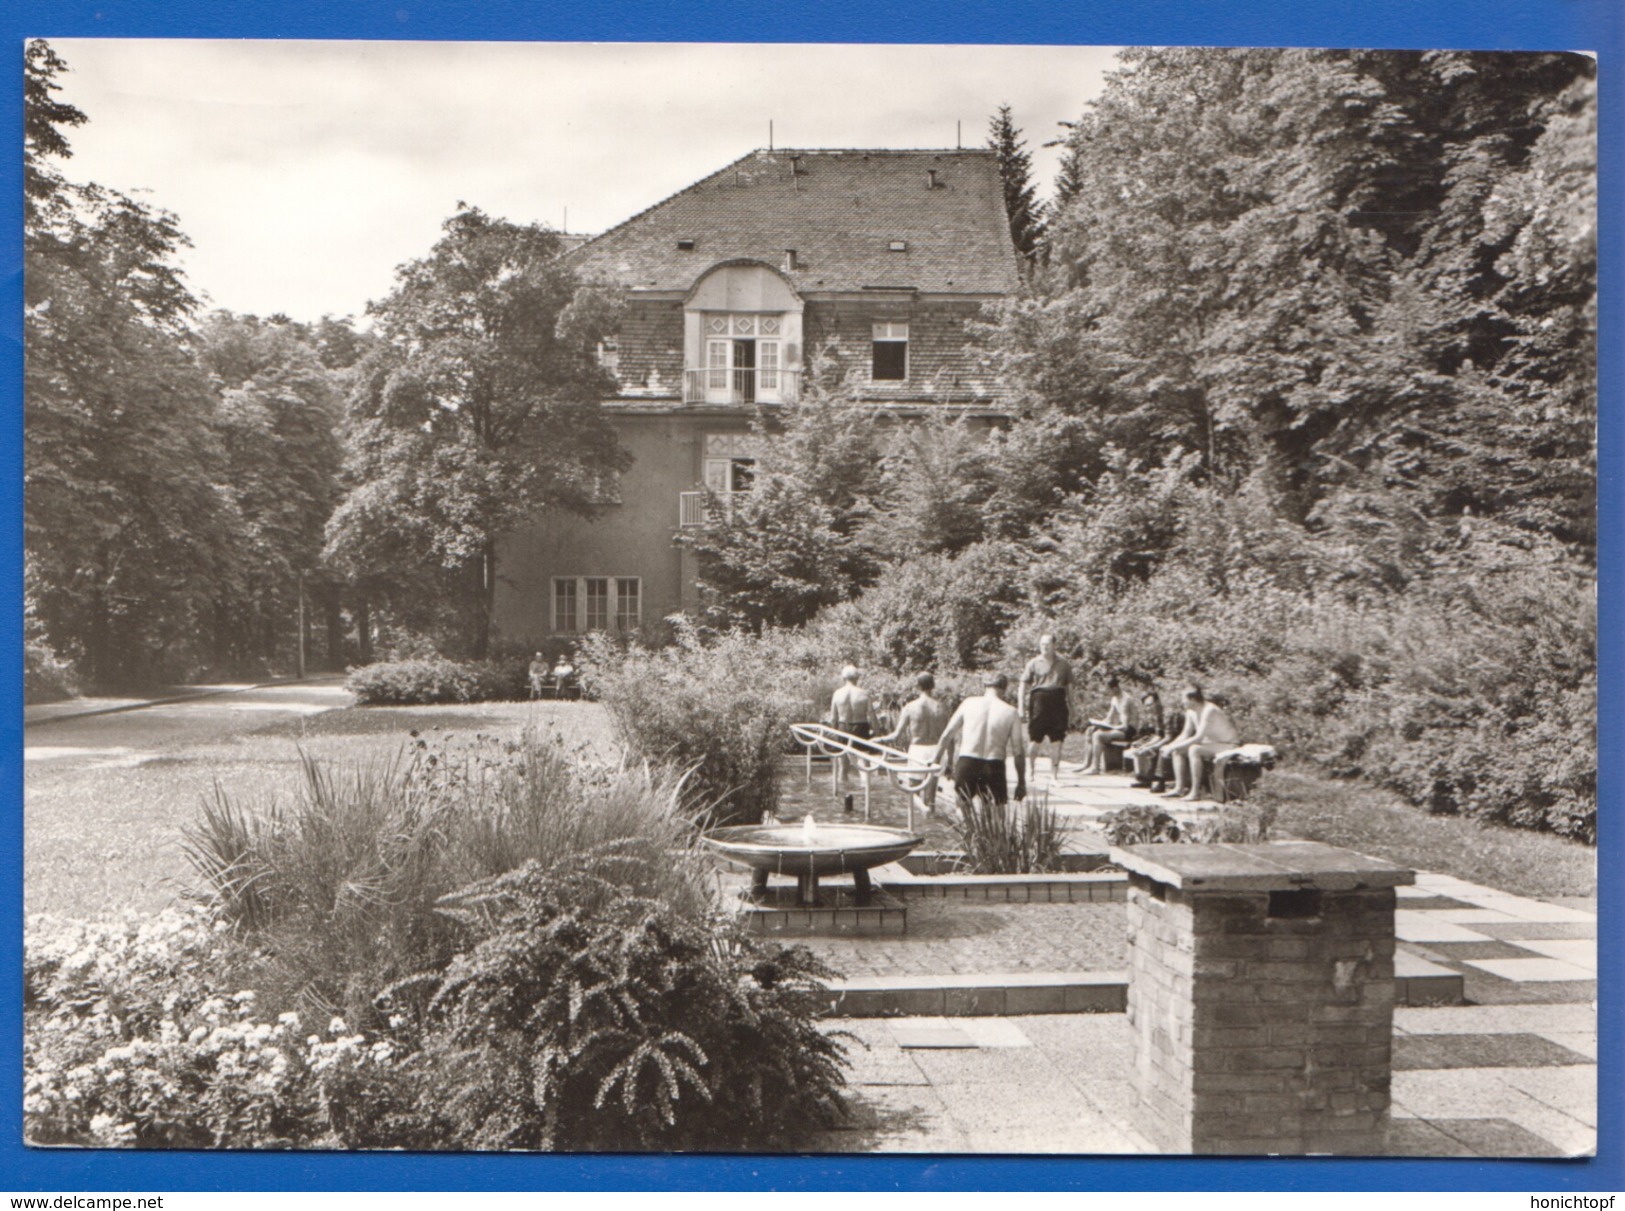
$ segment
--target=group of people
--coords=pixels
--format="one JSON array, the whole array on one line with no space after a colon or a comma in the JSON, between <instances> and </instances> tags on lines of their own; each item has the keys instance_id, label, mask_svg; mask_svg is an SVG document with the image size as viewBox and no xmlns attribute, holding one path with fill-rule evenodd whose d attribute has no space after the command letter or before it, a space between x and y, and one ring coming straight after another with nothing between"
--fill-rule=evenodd
<instances>
[{"instance_id":1,"label":"group of people","mask_svg":"<svg viewBox=\"0 0 1625 1211\"><path fill-rule=\"evenodd\" d=\"M1007 784L1007 759L1015 765L1014 799L1024 800L1029 778L1036 783L1041 755L1049 745L1051 780L1059 777L1062 746L1071 725L1069 701L1073 684L1072 664L1057 652L1053 634L1040 637L1038 654L1026 664L1019 680L1015 703L1007 702L1008 678L998 671L985 674L982 694L969 696L952 713L936 696L935 678L928 671L915 678L916 695L899 713L894 726L885 735L877 735L875 706L855 667L847 666L831 701L828 722L845 733L904 751L915 764L948 771L961 805L980 795L1002 804L1013 796ZM1182 690L1182 712L1177 718L1166 712L1155 688L1135 698L1115 676L1108 683L1110 701L1104 716L1087 720L1084 773L1105 773L1111 747L1123 746L1125 761L1133 766L1136 784L1160 794L1195 800L1210 766L1216 798L1224 801L1225 753L1239 745L1240 734L1227 711L1192 683ZM937 787L933 777L916 796L928 814L934 806Z\"/></svg>"}]
</instances>

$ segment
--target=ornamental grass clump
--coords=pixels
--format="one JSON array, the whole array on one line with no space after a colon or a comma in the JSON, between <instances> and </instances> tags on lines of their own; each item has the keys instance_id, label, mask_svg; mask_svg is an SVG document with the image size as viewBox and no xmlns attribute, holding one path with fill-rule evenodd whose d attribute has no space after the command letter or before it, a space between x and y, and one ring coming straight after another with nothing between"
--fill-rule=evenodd
<instances>
[{"instance_id":1,"label":"ornamental grass clump","mask_svg":"<svg viewBox=\"0 0 1625 1211\"><path fill-rule=\"evenodd\" d=\"M1043 873L1058 869L1065 838L1065 829L1045 797L1018 804L1000 804L979 796L966 803L960 803L958 813L948 818L973 872L980 874L1022 874Z\"/></svg>"},{"instance_id":2,"label":"ornamental grass clump","mask_svg":"<svg viewBox=\"0 0 1625 1211\"><path fill-rule=\"evenodd\" d=\"M662 767L631 763L606 768L566 749L560 740L531 733L507 743L483 736L434 742L418 735L404 752L392 759L331 767L306 756L295 794L247 802L218 787L184 837L185 852L203 885L197 895L216 917L236 930L261 955L258 988L282 1007L343 1016L359 1026L377 1025L374 997L387 983L417 972L440 969L453 955L458 932L437 907L441 898L473 882L535 862L566 871L613 850L615 861L602 872L632 892L669 904L680 914L702 917L713 911L717 889L681 805L681 777Z\"/></svg>"}]
</instances>

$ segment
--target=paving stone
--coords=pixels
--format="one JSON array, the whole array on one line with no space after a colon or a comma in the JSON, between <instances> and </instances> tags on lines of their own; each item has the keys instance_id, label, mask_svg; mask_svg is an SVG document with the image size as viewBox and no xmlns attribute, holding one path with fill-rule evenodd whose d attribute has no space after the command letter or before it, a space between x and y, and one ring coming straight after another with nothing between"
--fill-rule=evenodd
<instances>
[{"instance_id":1,"label":"paving stone","mask_svg":"<svg viewBox=\"0 0 1625 1211\"><path fill-rule=\"evenodd\" d=\"M957 1019L955 1024L980 1048L1018 1048L1033 1047L1033 1042L1015 1021L999 1017Z\"/></svg>"},{"instance_id":2,"label":"paving stone","mask_svg":"<svg viewBox=\"0 0 1625 1211\"><path fill-rule=\"evenodd\" d=\"M1552 1108L1579 1120L1590 1127L1596 1127L1597 1069L1593 1064L1580 1067L1548 1068L1516 1066L1498 1070L1501 1080Z\"/></svg>"},{"instance_id":3,"label":"paving stone","mask_svg":"<svg viewBox=\"0 0 1625 1211\"><path fill-rule=\"evenodd\" d=\"M1405 1157L1467 1157L1478 1155L1468 1145L1443 1131L1431 1121L1409 1117L1394 1116L1391 1121L1386 1155Z\"/></svg>"},{"instance_id":4,"label":"paving stone","mask_svg":"<svg viewBox=\"0 0 1625 1211\"><path fill-rule=\"evenodd\" d=\"M1419 904L1412 902L1405 905L1406 909L1424 909L1435 919L1457 924L1477 926L1489 923L1507 923L1519 920L1509 914L1494 909L1466 906L1459 907L1437 906L1430 904Z\"/></svg>"},{"instance_id":5,"label":"paving stone","mask_svg":"<svg viewBox=\"0 0 1625 1211\"><path fill-rule=\"evenodd\" d=\"M1594 974L1597 969L1597 946L1595 940L1527 939L1516 944L1522 949L1572 964Z\"/></svg>"},{"instance_id":6,"label":"paving stone","mask_svg":"<svg viewBox=\"0 0 1625 1211\"><path fill-rule=\"evenodd\" d=\"M893 1033L900 1048L904 1050L948 1049L974 1049L977 1045L965 1032L953 1026L933 1027L924 1027L916 1025L893 1026Z\"/></svg>"},{"instance_id":7,"label":"paving stone","mask_svg":"<svg viewBox=\"0 0 1625 1211\"><path fill-rule=\"evenodd\" d=\"M816 937L799 939L845 977L936 975L958 973L1000 973L1030 971L1098 971L1123 969L1127 961L1127 916L1122 904L1113 902L1005 903L910 897L908 933L884 936L884 940L853 937Z\"/></svg>"},{"instance_id":8,"label":"paving stone","mask_svg":"<svg viewBox=\"0 0 1625 1211\"><path fill-rule=\"evenodd\" d=\"M1595 1150L1595 1130L1578 1118L1532 1096L1503 1079L1508 1070L1486 1069L1457 1069L1445 1071L1396 1071L1393 1077L1392 1096L1395 1112L1436 1121L1461 1118L1507 1119L1549 1142L1562 1156L1583 1155ZM1563 1073L1571 1070L1551 1069L1530 1071L1541 1073Z\"/></svg>"},{"instance_id":9,"label":"paving stone","mask_svg":"<svg viewBox=\"0 0 1625 1211\"><path fill-rule=\"evenodd\" d=\"M1567 923L1595 923L1595 914L1531 899L1487 890L1482 894L1471 897L1473 903L1480 907L1493 909L1520 920L1536 922Z\"/></svg>"},{"instance_id":10,"label":"paving stone","mask_svg":"<svg viewBox=\"0 0 1625 1211\"><path fill-rule=\"evenodd\" d=\"M854 1092L853 1101L866 1107L859 1114L860 1121L870 1125L835 1133L836 1151L863 1152L947 1153L965 1151L964 1135L949 1117L939 1095L931 1087L868 1086Z\"/></svg>"},{"instance_id":11,"label":"paving stone","mask_svg":"<svg viewBox=\"0 0 1625 1211\"><path fill-rule=\"evenodd\" d=\"M1574 964L1551 958L1531 958L1523 959L1467 960L1468 966L1482 970L1506 980L1523 983L1567 982L1593 980L1595 974Z\"/></svg>"},{"instance_id":12,"label":"paving stone","mask_svg":"<svg viewBox=\"0 0 1625 1211\"><path fill-rule=\"evenodd\" d=\"M1543 1067L1590 1064L1587 1057L1537 1034L1529 1033L1400 1035L1394 1039L1393 1064L1395 1070L1467 1068Z\"/></svg>"},{"instance_id":13,"label":"paving stone","mask_svg":"<svg viewBox=\"0 0 1625 1211\"><path fill-rule=\"evenodd\" d=\"M1596 1011L1591 1004L1553 1005L1515 1005L1478 1005L1431 1007L1400 1007L1395 1009L1394 1020L1395 1028L1410 1033L1430 1033L1443 1034L1513 1032L1543 1033L1547 1030L1595 1033Z\"/></svg>"},{"instance_id":14,"label":"paving stone","mask_svg":"<svg viewBox=\"0 0 1625 1211\"><path fill-rule=\"evenodd\" d=\"M912 1053L921 1070L938 1089L951 1085L978 1085L983 1087L982 1097L993 1100L1028 1095L1030 1091L1044 1091L1057 1084L1057 1075L1051 1061L1038 1048L1024 1049L922 1050ZM986 1089L990 1086L1005 1086L1004 1091Z\"/></svg>"},{"instance_id":15,"label":"paving stone","mask_svg":"<svg viewBox=\"0 0 1625 1211\"><path fill-rule=\"evenodd\" d=\"M1036 1127L996 1128L976 1131L964 1130L969 1151L987 1154L1023 1155L1065 1154L1070 1155L1114 1155L1151 1153L1157 1151L1151 1143L1132 1129L1096 1115L1055 1122Z\"/></svg>"},{"instance_id":16,"label":"paving stone","mask_svg":"<svg viewBox=\"0 0 1625 1211\"><path fill-rule=\"evenodd\" d=\"M1492 1158L1519 1157L1559 1157L1567 1155L1560 1147L1510 1120L1493 1118L1436 1119L1430 1124L1465 1147L1469 1154Z\"/></svg>"},{"instance_id":17,"label":"paving stone","mask_svg":"<svg viewBox=\"0 0 1625 1211\"><path fill-rule=\"evenodd\" d=\"M1529 957L1529 952L1521 948L1519 944L1496 940L1487 939L1474 942L1437 942L1408 944L1408 949L1433 961L1457 965L1469 960L1486 959L1512 959Z\"/></svg>"},{"instance_id":18,"label":"paving stone","mask_svg":"<svg viewBox=\"0 0 1625 1211\"><path fill-rule=\"evenodd\" d=\"M1584 1032L1542 1031L1537 1032L1543 1037L1580 1055L1595 1063L1598 1057L1598 1036L1594 1030Z\"/></svg>"},{"instance_id":19,"label":"paving stone","mask_svg":"<svg viewBox=\"0 0 1625 1211\"><path fill-rule=\"evenodd\" d=\"M1511 920L1503 923L1489 922L1474 927L1491 938L1514 942L1529 939L1568 939L1597 938L1596 922L1536 922L1520 920Z\"/></svg>"},{"instance_id":20,"label":"paving stone","mask_svg":"<svg viewBox=\"0 0 1625 1211\"><path fill-rule=\"evenodd\" d=\"M1395 930L1397 938L1402 941L1426 943L1435 942L1481 942L1487 940L1486 936L1464 926L1435 918L1431 913L1401 909L1395 912Z\"/></svg>"}]
</instances>

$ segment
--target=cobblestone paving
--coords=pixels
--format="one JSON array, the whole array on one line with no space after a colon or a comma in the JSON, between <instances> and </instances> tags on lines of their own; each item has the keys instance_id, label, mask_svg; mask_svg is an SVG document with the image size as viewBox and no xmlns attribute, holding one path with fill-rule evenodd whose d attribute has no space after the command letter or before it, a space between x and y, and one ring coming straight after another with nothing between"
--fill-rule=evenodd
<instances>
[{"instance_id":1,"label":"cobblestone paving","mask_svg":"<svg viewBox=\"0 0 1625 1211\"><path fill-rule=\"evenodd\" d=\"M1121 903L998 904L910 898L908 902L908 933L860 938L820 937L801 939L844 976L987 974L1023 971L1083 971L1116 970L1126 968L1126 913Z\"/></svg>"}]
</instances>

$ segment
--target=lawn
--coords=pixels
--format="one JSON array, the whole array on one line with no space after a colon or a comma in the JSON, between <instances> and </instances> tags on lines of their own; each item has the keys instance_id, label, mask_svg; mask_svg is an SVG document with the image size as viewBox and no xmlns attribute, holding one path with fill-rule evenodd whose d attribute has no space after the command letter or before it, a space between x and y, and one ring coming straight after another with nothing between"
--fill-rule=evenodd
<instances>
[{"instance_id":1,"label":"lawn","mask_svg":"<svg viewBox=\"0 0 1625 1211\"><path fill-rule=\"evenodd\" d=\"M525 726L559 727L573 743L587 744L607 756L614 752L606 712L592 703L515 703L422 707L352 707L195 742L171 743L133 763L62 767L49 762L27 767L25 787L25 910L83 918L126 908L153 912L174 904L192 880L180 847L180 835L216 782L232 794L255 798L288 791L297 783L301 751L323 761L388 760L402 752L413 730L429 736L478 733L516 737Z\"/></svg>"}]
</instances>

